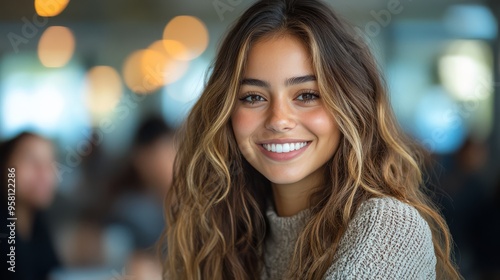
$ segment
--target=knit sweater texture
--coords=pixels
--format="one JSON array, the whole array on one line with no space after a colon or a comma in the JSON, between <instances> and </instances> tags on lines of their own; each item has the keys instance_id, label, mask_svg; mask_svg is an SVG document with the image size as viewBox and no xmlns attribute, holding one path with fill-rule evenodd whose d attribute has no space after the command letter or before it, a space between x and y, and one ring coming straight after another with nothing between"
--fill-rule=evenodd
<instances>
[{"instance_id":1,"label":"knit sweater texture","mask_svg":"<svg viewBox=\"0 0 500 280\"><path fill-rule=\"evenodd\" d=\"M431 231L427 223L415 208L394 198L385 197L383 198L372 198L362 203L356 212L340 242L337 252L330 267L324 276L325 280L344 279L436 279L436 258L433 245ZM265 265L262 275L262 279L272 280L283 279L291 259L296 241L308 220L310 216L310 210L306 209L291 217L279 217L273 209L269 208L266 214L270 224L270 233L266 240L264 250Z\"/></svg>"}]
</instances>

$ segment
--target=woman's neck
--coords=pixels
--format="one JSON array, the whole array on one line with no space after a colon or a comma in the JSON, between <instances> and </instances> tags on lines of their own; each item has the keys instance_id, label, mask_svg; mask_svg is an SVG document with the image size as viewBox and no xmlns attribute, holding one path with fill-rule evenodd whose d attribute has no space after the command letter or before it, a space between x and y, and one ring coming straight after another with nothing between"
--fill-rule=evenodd
<instances>
[{"instance_id":1,"label":"woman's neck","mask_svg":"<svg viewBox=\"0 0 500 280\"><path fill-rule=\"evenodd\" d=\"M322 181L323 172L323 168L320 168L300 181L288 184L276 184L272 183L272 189L277 216L286 217L292 216L309 207L309 199L314 189L320 185Z\"/></svg>"}]
</instances>

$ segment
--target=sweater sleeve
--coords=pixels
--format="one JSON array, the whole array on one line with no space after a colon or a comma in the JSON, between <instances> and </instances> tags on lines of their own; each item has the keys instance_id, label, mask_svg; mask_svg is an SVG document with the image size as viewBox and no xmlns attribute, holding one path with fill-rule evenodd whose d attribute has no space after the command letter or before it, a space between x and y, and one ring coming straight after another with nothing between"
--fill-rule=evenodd
<instances>
[{"instance_id":1,"label":"sweater sleeve","mask_svg":"<svg viewBox=\"0 0 500 280\"><path fill-rule=\"evenodd\" d=\"M338 249L334 257L333 263L325 275L326 280L347 279L436 279L436 274L435 270L436 260L432 239L432 234L427 223L415 208L394 198L373 198L366 201L361 205L351 221L341 241Z\"/></svg>"}]
</instances>

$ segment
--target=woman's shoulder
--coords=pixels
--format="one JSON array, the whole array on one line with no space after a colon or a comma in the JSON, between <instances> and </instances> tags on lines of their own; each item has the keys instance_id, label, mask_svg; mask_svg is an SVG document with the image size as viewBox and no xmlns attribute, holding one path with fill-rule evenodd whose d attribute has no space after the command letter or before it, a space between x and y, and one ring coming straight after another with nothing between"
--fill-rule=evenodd
<instances>
[{"instance_id":1,"label":"woman's shoulder","mask_svg":"<svg viewBox=\"0 0 500 280\"><path fill-rule=\"evenodd\" d=\"M432 232L427 222L420 214L416 208L407 203L392 197L381 197L379 198L372 198L365 201L360 205L349 225L345 235L347 238L364 239L369 240L373 238L373 241L379 243L388 242L391 244L399 244L407 246L427 243L432 246Z\"/></svg>"},{"instance_id":2,"label":"woman's shoulder","mask_svg":"<svg viewBox=\"0 0 500 280\"><path fill-rule=\"evenodd\" d=\"M412 227L413 229L430 230L428 224L415 207L407 203L392 197L377 197L375 198L371 198L365 201L360 205L355 214L351 223L356 226L373 226L382 223L386 226L390 224L399 229L406 227Z\"/></svg>"},{"instance_id":3,"label":"woman's shoulder","mask_svg":"<svg viewBox=\"0 0 500 280\"><path fill-rule=\"evenodd\" d=\"M413 206L394 198L388 197L368 199L360 205L341 240L335 256L334 261L327 274L327 279L349 279L353 278L360 279L410 279L435 279L435 268L436 260L430 227L425 220Z\"/></svg>"}]
</instances>

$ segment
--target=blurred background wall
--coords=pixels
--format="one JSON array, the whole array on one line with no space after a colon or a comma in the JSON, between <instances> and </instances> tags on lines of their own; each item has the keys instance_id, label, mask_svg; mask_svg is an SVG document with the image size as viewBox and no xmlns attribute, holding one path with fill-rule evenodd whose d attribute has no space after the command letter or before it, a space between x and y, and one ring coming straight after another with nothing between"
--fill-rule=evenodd
<instances>
[{"instance_id":1,"label":"blurred background wall","mask_svg":"<svg viewBox=\"0 0 500 280\"><path fill-rule=\"evenodd\" d=\"M254 1L246 0L110 0L104 1L20 0L1 2L0 7L0 140L7 142L26 130L35 134L14 141L1 160L7 165L31 166L34 174L25 174L18 168L18 199L24 218L20 234L29 240L30 232L47 232L47 240L53 240L54 261L46 264L51 279L129 279L159 279L158 266L151 254L151 247L163 227L161 197L171 181L171 167L175 152L172 142L172 135L201 92L210 63L215 55L218 44L228 26ZM332 7L355 26L358 33L368 41L385 75L395 113L402 127L432 153L434 161L428 173L427 183L436 193L434 199L442 208L456 242L456 259L466 279L500 279L500 137L499 17L500 2L492 0L371 0L328 0ZM39 248L28 242L26 246L42 254L51 248ZM1 229L0 240L5 244L7 234Z\"/></svg>"}]
</instances>

